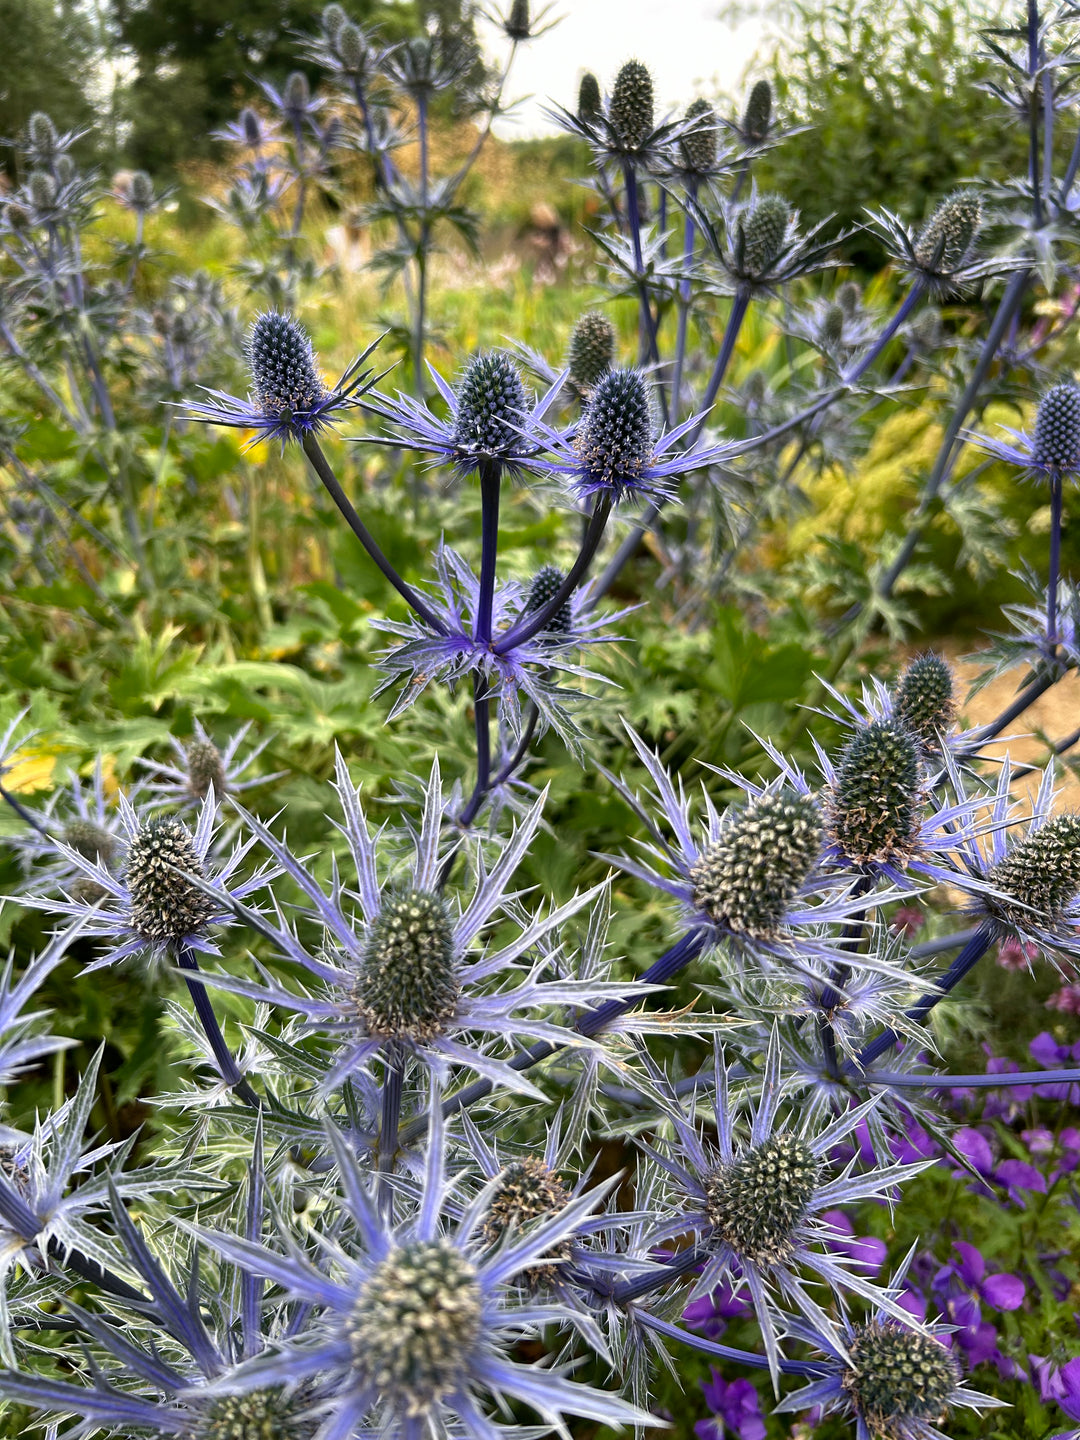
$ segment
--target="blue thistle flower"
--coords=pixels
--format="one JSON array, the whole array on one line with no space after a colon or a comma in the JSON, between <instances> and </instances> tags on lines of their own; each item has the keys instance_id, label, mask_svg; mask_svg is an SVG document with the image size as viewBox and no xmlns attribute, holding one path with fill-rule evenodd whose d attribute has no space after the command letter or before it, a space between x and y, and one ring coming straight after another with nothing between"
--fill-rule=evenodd
<instances>
[{"instance_id":1,"label":"blue thistle flower","mask_svg":"<svg viewBox=\"0 0 1080 1440\"><path fill-rule=\"evenodd\" d=\"M956 702L953 672L946 660L931 652L926 652L915 657L908 663L898 681L893 698L893 713L927 749L938 749L955 720Z\"/></svg>"},{"instance_id":2,"label":"blue thistle flower","mask_svg":"<svg viewBox=\"0 0 1080 1440\"><path fill-rule=\"evenodd\" d=\"M623 149L630 153L636 153L654 130L654 89L651 75L647 67L638 60L629 60L621 67L615 78L608 107L608 121Z\"/></svg>"},{"instance_id":3,"label":"blue thistle flower","mask_svg":"<svg viewBox=\"0 0 1080 1440\"><path fill-rule=\"evenodd\" d=\"M1033 434L1007 427L1001 427L1011 438L1011 442L968 431L963 432L963 438L986 454L1015 466L1033 476L1049 479L1080 475L1080 387L1070 380L1051 387L1043 396L1038 407Z\"/></svg>"},{"instance_id":4,"label":"blue thistle flower","mask_svg":"<svg viewBox=\"0 0 1080 1440\"><path fill-rule=\"evenodd\" d=\"M845 746L836 765L830 803L829 834L843 856L854 864L893 862L910 858L918 842L923 799L920 748L915 736L897 719L882 719L862 726Z\"/></svg>"},{"instance_id":5,"label":"blue thistle flower","mask_svg":"<svg viewBox=\"0 0 1080 1440\"><path fill-rule=\"evenodd\" d=\"M212 740L200 721L195 719L193 737L185 743L174 736L169 737L177 763L171 764L139 756L136 761L152 777L144 787L147 793L163 801L186 807L199 807L212 787L218 800L273 782L288 772L280 771L265 775L246 775L273 738L268 736L247 749L243 749L252 722L244 723L221 750Z\"/></svg>"},{"instance_id":6,"label":"blue thistle flower","mask_svg":"<svg viewBox=\"0 0 1080 1440\"><path fill-rule=\"evenodd\" d=\"M468 363L458 388L453 440L463 457L488 458L496 459L512 453L519 442L527 406L525 390L518 370L509 357L498 352L476 354Z\"/></svg>"},{"instance_id":7,"label":"blue thistle flower","mask_svg":"<svg viewBox=\"0 0 1080 1440\"><path fill-rule=\"evenodd\" d=\"M616 333L611 321L599 311L587 311L578 318L572 330L568 349L567 364L570 379L582 392L588 392L612 368L616 347Z\"/></svg>"},{"instance_id":8,"label":"blue thistle flower","mask_svg":"<svg viewBox=\"0 0 1080 1440\"><path fill-rule=\"evenodd\" d=\"M253 388L246 401L220 391L207 389L208 402L182 401L186 416L200 422L253 431L244 449L266 440L301 441L331 426L341 411L352 408L378 378L361 368L378 342L374 342L350 365L333 388L328 388L322 379L309 335L294 317L271 311L258 316L249 330L245 350Z\"/></svg>"}]
</instances>

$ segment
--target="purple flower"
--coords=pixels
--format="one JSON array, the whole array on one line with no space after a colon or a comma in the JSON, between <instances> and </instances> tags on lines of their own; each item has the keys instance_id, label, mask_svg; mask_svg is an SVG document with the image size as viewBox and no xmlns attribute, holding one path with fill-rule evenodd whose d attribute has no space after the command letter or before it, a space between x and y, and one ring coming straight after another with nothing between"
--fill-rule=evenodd
<instances>
[{"instance_id":1,"label":"purple flower","mask_svg":"<svg viewBox=\"0 0 1080 1440\"><path fill-rule=\"evenodd\" d=\"M1072 1419L1080 1419L1080 1357L1072 1359L1058 1369L1054 1369L1048 1361L1036 1355L1030 1355L1032 1378L1037 1386L1042 1403L1055 1403Z\"/></svg>"},{"instance_id":2,"label":"purple flower","mask_svg":"<svg viewBox=\"0 0 1080 1440\"><path fill-rule=\"evenodd\" d=\"M750 1381L743 1378L728 1382L711 1366L711 1382L702 1382L703 1397L713 1414L713 1419L696 1423L694 1428L699 1440L722 1440L729 1432L738 1440L766 1440L766 1423L761 1413L758 1393Z\"/></svg>"},{"instance_id":3,"label":"purple flower","mask_svg":"<svg viewBox=\"0 0 1080 1440\"><path fill-rule=\"evenodd\" d=\"M835 1240L829 1246L849 1258L852 1263L875 1277L885 1262L887 1255L887 1247L884 1241L872 1236L855 1236L852 1221L840 1209L823 1212L822 1221L831 1225L838 1233Z\"/></svg>"},{"instance_id":4,"label":"purple flower","mask_svg":"<svg viewBox=\"0 0 1080 1440\"><path fill-rule=\"evenodd\" d=\"M746 1293L725 1280L710 1293L690 1302L684 1310L682 1318L685 1323L700 1331L709 1339L718 1340L726 1330L729 1319L746 1317L750 1312L750 1304Z\"/></svg>"},{"instance_id":5,"label":"purple flower","mask_svg":"<svg viewBox=\"0 0 1080 1440\"><path fill-rule=\"evenodd\" d=\"M982 1133L972 1128L963 1128L954 1135L954 1145L969 1161L973 1167L980 1175L987 1176L993 1171L993 1155L988 1141Z\"/></svg>"}]
</instances>

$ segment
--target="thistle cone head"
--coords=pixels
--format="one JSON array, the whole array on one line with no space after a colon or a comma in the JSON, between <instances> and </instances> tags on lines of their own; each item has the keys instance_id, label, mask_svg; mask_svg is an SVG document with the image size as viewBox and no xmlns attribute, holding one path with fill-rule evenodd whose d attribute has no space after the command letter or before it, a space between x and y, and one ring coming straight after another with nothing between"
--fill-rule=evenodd
<instances>
[{"instance_id":1,"label":"thistle cone head","mask_svg":"<svg viewBox=\"0 0 1080 1440\"><path fill-rule=\"evenodd\" d=\"M49 211L53 206L57 197L57 184L52 174L45 170L35 169L30 172L27 181L27 186L31 202L34 208L41 212Z\"/></svg>"},{"instance_id":2,"label":"thistle cone head","mask_svg":"<svg viewBox=\"0 0 1080 1440\"><path fill-rule=\"evenodd\" d=\"M509 357L496 351L477 354L468 362L457 390L457 412L453 436L455 445L468 454L500 455L510 452L519 446L527 408L526 394L519 371Z\"/></svg>"},{"instance_id":3,"label":"thistle cone head","mask_svg":"<svg viewBox=\"0 0 1080 1440\"><path fill-rule=\"evenodd\" d=\"M265 414L273 416L291 415L311 410L325 398L326 393L310 338L302 326L290 316L275 312L267 312L257 317L248 334L245 350L255 400Z\"/></svg>"},{"instance_id":4,"label":"thistle cone head","mask_svg":"<svg viewBox=\"0 0 1080 1440\"><path fill-rule=\"evenodd\" d=\"M379 913L369 928L353 993L356 1007L370 1034L388 1039L404 1039L423 1045L442 1033L455 1013L460 990L455 953L453 927L445 901L436 894L413 888L385 896Z\"/></svg>"},{"instance_id":5,"label":"thistle cone head","mask_svg":"<svg viewBox=\"0 0 1080 1440\"><path fill-rule=\"evenodd\" d=\"M597 311L588 311L581 315L574 326L569 343L568 362L570 377L581 389L590 390L612 366L615 357L616 339L614 326L606 316Z\"/></svg>"},{"instance_id":6,"label":"thistle cone head","mask_svg":"<svg viewBox=\"0 0 1080 1440\"><path fill-rule=\"evenodd\" d=\"M894 714L918 740L928 747L937 747L940 736L948 732L955 718L956 702L953 674L950 665L941 657L929 652L915 657L905 668L897 685L893 706Z\"/></svg>"},{"instance_id":7,"label":"thistle cone head","mask_svg":"<svg viewBox=\"0 0 1080 1440\"><path fill-rule=\"evenodd\" d=\"M1071 381L1053 386L1043 397L1038 408L1031 448L1032 463L1041 468L1053 468L1063 472L1080 470L1080 389Z\"/></svg>"},{"instance_id":8,"label":"thistle cone head","mask_svg":"<svg viewBox=\"0 0 1080 1440\"><path fill-rule=\"evenodd\" d=\"M311 1440L317 1424L300 1419L302 1404L294 1397L288 1397L279 1389L262 1389L236 1395L228 1395L214 1401L196 1424L193 1440Z\"/></svg>"},{"instance_id":9,"label":"thistle cone head","mask_svg":"<svg viewBox=\"0 0 1080 1440\"><path fill-rule=\"evenodd\" d=\"M822 339L828 346L838 346L842 340L844 327L847 316L842 306L837 303L829 305L824 312L821 323L821 333Z\"/></svg>"},{"instance_id":10,"label":"thistle cone head","mask_svg":"<svg viewBox=\"0 0 1080 1440\"><path fill-rule=\"evenodd\" d=\"M468 1384L468 1369L481 1334L483 1298L475 1269L463 1254L445 1240L411 1242L391 1252L363 1285L345 1327L356 1367L365 1385L410 1417L422 1417L444 1397Z\"/></svg>"},{"instance_id":11,"label":"thistle cone head","mask_svg":"<svg viewBox=\"0 0 1080 1440\"><path fill-rule=\"evenodd\" d=\"M767 137L771 123L772 109L772 88L769 80L761 79L754 84L748 97L740 128L745 140L753 144L761 143Z\"/></svg>"},{"instance_id":12,"label":"thistle cone head","mask_svg":"<svg viewBox=\"0 0 1080 1440\"><path fill-rule=\"evenodd\" d=\"M587 71L582 75L579 85L577 112L578 119L589 124L602 114L602 104L599 84L596 75Z\"/></svg>"},{"instance_id":13,"label":"thistle cone head","mask_svg":"<svg viewBox=\"0 0 1080 1440\"><path fill-rule=\"evenodd\" d=\"M822 827L817 804L808 796L778 792L765 794L751 801L701 854L689 871L694 906L716 923L739 934L767 940L776 933L789 906L814 865L822 844Z\"/></svg>"},{"instance_id":14,"label":"thistle cone head","mask_svg":"<svg viewBox=\"0 0 1080 1440\"><path fill-rule=\"evenodd\" d=\"M55 158L59 149L59 134L50 116L42 110L31 114L27 126L28 144L37 159L47 162Z\"/></svg>"},{"instance_id":15,"label":"thistle cone head","mask_svg":"<svg viewBox=\"0 0 1080 1440\"><path fill-rule=\"evenodd\" d=\"M883 1440L900 1440L911 1433L910 1422L933 1422L941 1418L960 1379L957 1364L948 1350L933 1337L890 1321L874 1321L857 1327L849 1345L850 1365L843 1377L842 1385L872 1435Z\"/></svg>"},{"instance_id":16,"label":"thistle cone head","mask_svg":"<svg viewBox=\"0 0 1080 1440\"><path fill-rule=\"evenodd\" d=\"M525 613L532 613L541 609L554 599L565 578L563 571L558 566L545 566L536 572L531 583L525 606ZM571 602L568 598L549 619L545 627L547 631L568 635L572 629L573 621Z\"/></svg>"},{"instance_id":17,"label":"thistle cone head","mask_svg":"<svg viewBox=\"0 0 1080 1440\"><path fill-rule=\"evenodd\" d=\"M1040 827L1009 846L1003 858L990 869L986 879L1006 898L986 897L983 903L991 914L1022 929L1035 925L1050 928L1063 921L1067 907L1080 893L1080 815L1067 813L1053 817Z\"/></svg>"},{"instance_id":18,"label":"thistle cone head","mask_svg":"<svg viewBox=\"0 0 1080 1440\"><path fill-rule=\"evenodd\" d=\"M654 128L654 89L651 74L644 64L635 59L625 63L618 72L613 86L609 105L608 118L619 142L624 149L634 151L640 148Z\"/></svg>"},{"instance_id":19,"label":"thistle cone head","mask_svg":"<svg viewBox=\"0 0 1080 1440\"><path fill-rule=\"evenodd\" d=\"M572 1196L557 1176L539 1156L529 1156L506 1166L498 1177L484 1224L484 1238L491 1245L497 1245L510 1229L522 1230L531 1225L551 1218L563 1210ZM549 1283L557 1276L559 1263L570 1259L571 1245L568 1239L552 1248L552 1262L530 1267L522 1272L522 1278L530 1285Z\"/></svg>"},{"instance_id":20,"label":"thistle cone head","mask_svg":"<svg viewBox=\"0 0 1080 1440\"><path fill-rule=\"evenodd\" d=\"M820 1178L820 1164L805 1141L792 1134L775 1134L733 1161L720 1165L705 1178L706 1213L713 1227L711 1240L728 1245L736 1254L756 1264L766 1266L786 1263L792 1253L796 1229L806 1217Z\"/></svg>"},{"instance_id":21,"label":"thistle cone head","mask_svg":"<svg viewBox=\"0 0 1080 1440\"><path fill-rule=\"evenodd\" d=\"M367 43L363 33L357 25L347 20L338 30L335 41L338 54L345 70L355 76L365 74L369 66L369 55Z\"/></svg>"},{"instance_id":22,"label":"thistle cone head","mask_svg":"<svg viewBox=\"0 0 1080 1440\"><path fill-rule=\"evenodd\" d=\"M620 369L609 371L597 382L584 412L575 440L576 449L591 476L613 490L635 485L652 460L655 446L651 399L646 379L637 370Z\"/></svg>"},{"instance_id":23,"label":"thistle cone head","mask_svg":"<svg viewBox=\"0 0 1080 1440\"><path fill-rule=\"evenodd\" d=\"M146 940L155 944L179 941L202 930L215 910L211 898L184 876L206 879L205 867L186 826L174 816L155 816L143 823L129 845L125 866L125 877L130 897L130 920L133 929Z\"/></svg>"},{"instance_id":24,"label":"thistle cone head","mask_svg":"<svg viewBox=\"0 0 1080 1440\"><path fill-rule=\"evenodd\" d=\"M956 191L940 203L924 226L914 243L913 250L916 261L921 268L935 274L950 276L962 266L977 237L982 217L982 204L978 194L971 190Z\"/></svg>"},{"instance_id":25,"label":"thistle cone head","mask_svg":"<svg viewBox=\"0 0 1080 1440\"><path fill-rule=\"evenodd\" d=\"M684 133L679 142L683 163L687 170L702 174L708 173L715 166L717 155L717 137L718 131L716 114L709 102L703 98L697 98L688 106L684 117L686 121L693 122L692 127Z\"/></svg>"},{"instance_id":26,"label":"thistle cone head","mask_svg":"<svg viewBox=\"0 0 1080 1440\"><path fill-rule=\"evenodd\" d=\"M287 76L283 89L282 94L286 109L290 111L301 112L309 105L311 97L310 85L306 75L301 71L294 71Z\"/></svg>"},{"instance_id":27,"label":"thistle cone head","mask_svg":"<svg viewBox=\"0 0 1080 1440\"><path fill-rule=\"evenodd\" d=\"M246 143L254 148L262 143L262 128L257 113L250 107L244 107L239 117Z\"/></svg>"},{"instance_id":28,"label":"thistle cone head","mask_svg":"<svg viewBox=\"0 0 1080 1440\"><path fill-rule=\"evenodd\" d=\"M898 718L887 718L862 725L840 754L832 791L829 819L830 836L844 855L855 863L885 862L911 855L918 837L922 796L920 751L916 738Z\"/></svg>"},{"instance_id":29,"label":"thistle cone head","mask_svg":"<svg viewBox=\"0 0 1080 1440\"><path fill-rule=\"evenodd\" d=\"M742 244L742 269L750 277L763 276L778 258L783 250L792 213L788 202L780 195L768 194L760 197L748 212L740 216L737 225Z\"/></svg>"},{"instance_id":30,"label":"thistle cone head","mask_svg":"<svg viewBox=\"0 0 1080 1440\"><path fill-rule=\"evenodd\" d=\"M217 798L221 798L229 791L222 754L210 740L196 739L187 746L186 753L188 776L188 792L194 799L205 800L212 786Z\"/></svg>"},{"instance_id":31,"label":"thistle cone head","mask_svg":"<svg viewBox=\"0 0 1080 1440\"><path fill-rule=\"evenodd\" d=\"M520 42L530 39L531 29L531 21L529 0L513 0L504 26L505 34L512 40Z\"/></svg>"},{"instance_id":32,"label":"thistle cone head","mask_svg":"<svg viewBox=\"0 0 1080 1440\"><path fill-rule=\"evenodd\" d=\"M146 172L139 170L133 173L131 177L128 194L132 207L145 212L151 207L154 201L154 188L152 179Z\"/></svg>"},{"instance_id":33,"label":"thistle cone head","mask_svg":"<svg viewBox=\"0 0 1080 1440\"><path fill-rule=\"evenodd\" d=\"M861 289L855 281L847 281L838 287L836 294L836 302L850 319L858 313L862 301Z\"/></svg>"},{"instance_id":34,"label":"thistle cone head","mask_svg":"<svg viewBox=\"0 0 1080 1440\"><path fill-rule=\"evenodd\" d=\"M99 860L105 865L109 865L116 855L118 847L116 838L93 821L81 818L74 818L64 828L63 837L66 844L85 858L92 861Z\"/></svg>"},{"instance_id":35,"label":"thistle cone head","mask_svg":"<svg viewBox=\"0 0 1080 1440\"><path fill-rule=\"evenodd\" d=\"M348 16L343 7L334 0L323 8L321 16L321 23L324 34L335 43L343 25L348 23Z\"/></svg>"}]
</instances>

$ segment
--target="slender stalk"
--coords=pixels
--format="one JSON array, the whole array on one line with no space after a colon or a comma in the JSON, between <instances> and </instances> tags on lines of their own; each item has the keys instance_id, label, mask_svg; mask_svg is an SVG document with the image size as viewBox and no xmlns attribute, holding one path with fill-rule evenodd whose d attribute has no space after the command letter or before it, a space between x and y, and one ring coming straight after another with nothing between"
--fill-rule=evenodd
<instances>
[{"instance_id":1,"label":"slender stalk","mask_svg":"<svg viewBox=\"0 0 1080 1440\"><path fill-rule=\"evenodd\" d=\"M404 1072L405 1056L395 1044L388 1047L382 1091L382 1111L378 1147L378 1170L383 1176L393 1171L397 1153Z\"/></svg>"},{"instance_id":2,"label":"slender stalk","mask_svg":"<svg viewBox=\"0 0 1080 1440\"><path fill-rule=\"evenodd\" d=\"M338 482L315 435L309 433L303 439L303 448L316 473L350 527L382 574L422 620L440 635L447 634L445 625L421 597L395 570L361 519Z\"/></svg>"},{"instance_id":3,"label":"slender stalk","mask_svg":"<svg viewBox=\"0 0 1080 1440\"><path fill-rule=\"evenodd\" d=\"M683 1343L707 1355L735 1361L753 1368L764 1369L769 1367L769 1359L760 1353L744 1352L687 1332L675 1325L645 1311L635 1311L635 1318L644 1326L669 1339ZM809 1377L820 1377L824 1372L824 1367L811 1361L799 1361L782 1358L777 1362L780 1373Z\"/></svg>"},{"instance_id":4,"label":"slender stalk","mask_svg":"<svg viewBox=\"0 0 1080 1440\"><path fill-rule=\"evenodd\" d=\"M691 303L691 285L688 273L684 274L679 286L677 333L670 407L673 420L678 423L681 412L682 381L688 338L688 326ZM691 211L688 206L685 215L682 267L684 272L688 272L693 263L695 245L696 227ZM686 191L691 202L696 201L698 187L696 178L691 178Z\"/></svg>"},{"instance_id":5,"label":"slender stalk","mask_svg":"<svg viewBox=\"0 0 1080 1440\"><path fill-rule=\"evenodd\" d=\"M423 366L426 318L427 280L427 259L430 240L430 223L427 211L428 205L429 177L427 100L421 94L417 99L417 112L420 174L419 178L421 217L418 234L416 259L417 277L415 325L413 343L414 391L418 399L423 400L424 388Z\"/></svg>"},{"instance_id":6,"label":"slender stalk","mask_svg":"<svg viewBox=\"0 0 1080 1440\"><path fill-rule=\"evenodd\" d=\"M603 494L597 500L577 558L555 593L547 603L518 621L492 648L496 655L503 655L516 646L522 645L542 631L574 591L586 574L601 540L613 502L610 494Z\"/></svg>"},{"instance_id":7,"label":"slender stalk","mask_svg":"<svg viewBox=\"0 0 1080 1440\"><path fill-rule=\"evenodd\" d=\"M1080 1069L1056 1069L1044 1071L963 1075L921 1075L881 1072L865 1077L865 1084L890 1088L917 1088L934 1089L963 1088L986 1089L1080 1082Z\"/></svg>"},{"instance_id":8,"label":"slender stalk","mask_svg":"<svg viewBox=\"0 0 1080 1440\"><path fill-rule=\"evenodd\" d=\"M481 563L475 637L478 644L489 645L492 637L492 616L496 569L501 481L501 464L496 460L488 458L481 462L479 471L482 511Z\"/></svg>"},{"instance_id":9,"label":"slender stalk","mask_svg":"<svg viewBox=\"0 0 1080 1440\"><path fill-rule=\"evenodd\" d=\"M1063 483L1060 471L1055 467L1050 476L1051 494L1051 521L1049 575L1047 597L1046 642L1051 658L1055 655L1058 643L1057 628L1057 608L1060 567L1063 496Z\"/></svg>"},{"instance_id":10,"label":"slender stalk","mask_svg":"<svg viewBox=\"0 0 1080 1440\"><path fill-rule=\"evenodd\" d=\"M211 1049L221 1077L244 1103L257 1110L262 1109L262 1101L241 1072L223 1035L203 980L192 977L200 972L198 962L193 952L186 946L179 946L176 955L177 966L185 973L185 980L197 1015Z\"/></svg>"}]
</instances>

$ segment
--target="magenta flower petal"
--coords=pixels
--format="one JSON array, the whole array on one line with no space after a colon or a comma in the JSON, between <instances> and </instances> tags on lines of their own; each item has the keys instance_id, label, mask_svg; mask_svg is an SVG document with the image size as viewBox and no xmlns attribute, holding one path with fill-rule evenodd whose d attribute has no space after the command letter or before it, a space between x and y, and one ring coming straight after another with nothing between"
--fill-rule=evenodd
<instances>
[{"instance_id":1,"label":"magenta flower petal","mask_svg":"<svg viewBox=\"0 0 1080 1440\"><path fill-rule=\"evenodd\" d=\"M1024 1282L1018 1277L1010 1274L989 1275L980 1288L981 1295L986 1302L998 1310L1009 1311L1017 1309L1022 1303L1026 1294Z\"/></svg>"}]
</instances>

